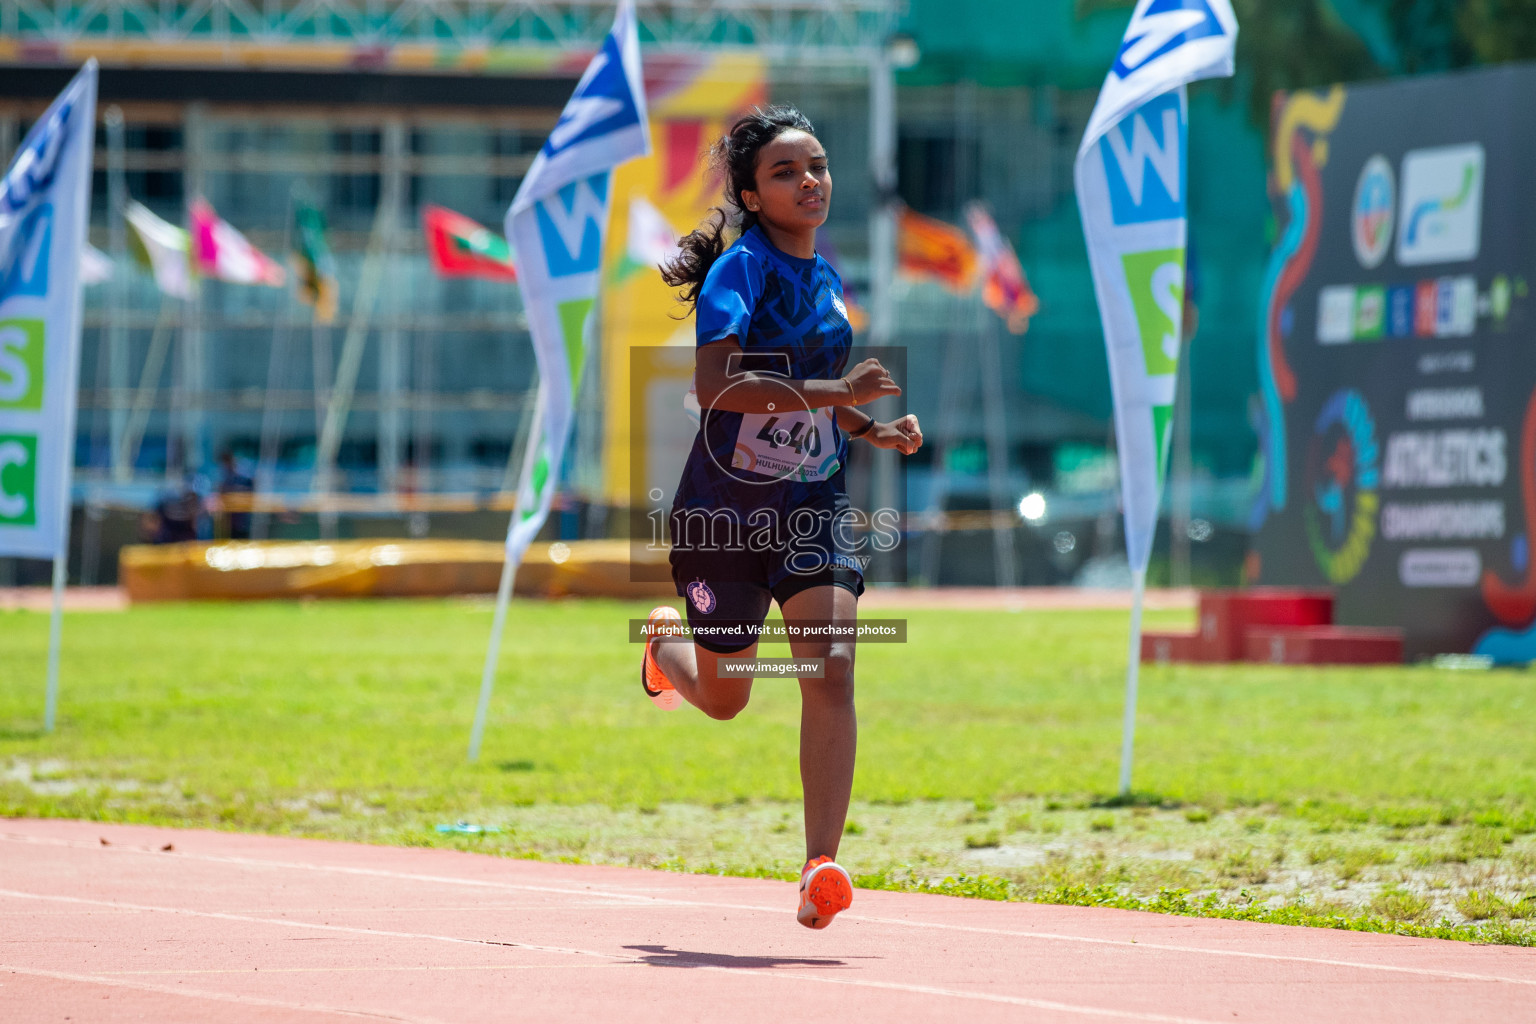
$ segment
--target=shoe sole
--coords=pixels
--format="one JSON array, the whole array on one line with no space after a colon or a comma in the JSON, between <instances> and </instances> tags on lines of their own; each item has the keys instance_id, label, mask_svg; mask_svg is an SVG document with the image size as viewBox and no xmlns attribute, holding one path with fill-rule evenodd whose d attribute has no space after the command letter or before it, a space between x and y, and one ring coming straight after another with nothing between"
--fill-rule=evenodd
<instances>
[{"instance_id":1,"label":"shoe sole","mask_svg":"<svg viewBox=\"0 0 1536 1024\"><path fill-rule=\"evenodd\" d=\"M802 888L802 902L796 918L801 924L814 929L825 928L836 914L851 906L852 894L851 880L844 869L831 863L819 866L810 873Z\"/></svg>"},{"instance_id":2,"label":"shoe sole","mask_svg":"<svg viewBox=\"0 0 1536 1024\"><path fill-rule=\"evenodd\" d=\"M654 640L647 640L643 654L640 678L643 690L652 703L662 710L674 710L682 703L681 698L675 689L657 690L652 690L647 681L648 667L655 662L651 651ZM669 617L663 621L671 621Z\"/></svg>"}]
</instances>

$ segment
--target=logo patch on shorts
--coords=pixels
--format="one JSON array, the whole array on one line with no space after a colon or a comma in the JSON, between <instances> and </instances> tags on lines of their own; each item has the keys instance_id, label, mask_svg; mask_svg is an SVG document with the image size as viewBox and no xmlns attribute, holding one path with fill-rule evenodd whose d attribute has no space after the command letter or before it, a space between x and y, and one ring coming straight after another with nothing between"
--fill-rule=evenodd
<instances>
[{"instance_id":1,"label":"logo patch on shorts","mask_svg":"<svg viewBox=\"0 0 1536 1024\"><path fill-rule=\"evenodd\" d=\"M687 595L690 601L701 614L708 614L713 611L716 606L716 598L709 586L701 580L696 580L687 587Z\"/></svg>"}]
</instances>

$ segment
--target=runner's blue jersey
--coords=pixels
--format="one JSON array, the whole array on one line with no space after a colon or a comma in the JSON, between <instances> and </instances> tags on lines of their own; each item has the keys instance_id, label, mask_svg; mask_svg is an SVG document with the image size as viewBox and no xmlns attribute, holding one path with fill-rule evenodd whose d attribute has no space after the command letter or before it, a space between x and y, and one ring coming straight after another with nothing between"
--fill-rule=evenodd
<instances>
[{"instance_id":1,"label":"runner's blue jersey","mask_svg":"<svg viewBox=\"0 0 1536 1024\"><path fill-rule=\"evenodd\" d=\"M696 303L696 336L699 347L734 335L744 352L745 369L786 375L791 379L836 379L844 374L852 344L852 330L847 318L839 275L823 257L797 258L778 250L755 225L717 259L707 274ZM803 479L821 469L846 465L846 438L823 413L814 438L808 430L791 433L766 422L773 414L755 417L737 412L703 409L697 435L678 489L675 506L755 508L771 505L787 511L843 488L842 472L828 472L825 479ZM766 457L769 448L803 470L782 476L752 472L756 462L749 448ZM788 411L806 419L806 407L786 389ZM752 429L743 433L744 419Z\"/></svg>"}]
</instances>

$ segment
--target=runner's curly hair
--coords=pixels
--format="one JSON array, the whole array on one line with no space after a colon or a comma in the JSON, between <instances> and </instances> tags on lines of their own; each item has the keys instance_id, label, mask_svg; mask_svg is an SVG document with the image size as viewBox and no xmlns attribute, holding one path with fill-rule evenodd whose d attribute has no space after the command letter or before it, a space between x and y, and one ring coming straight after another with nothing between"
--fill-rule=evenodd
<instances>
[{"instance_id":1,"label":"runner's curly hair","mask_svg":"<svg viewBox=\"0 0 1536 1024\"><path fill-rule=\"evenodd\" d=\"M663 280L669 285L680 288L679 300L692 308L710 268L728 246L728 231L734 223L736 237L758 223L758 214L746 208L741 192L756 189L755 176L758 155L763 147L787 131L800 131L814 135L814 128L808 118L793 106L774 105L755 109L734 124L727 135L720 138L710 149L710 165L724 170L726 207L715 207L701 225L679 241L680 253L660 268Z\"/></svg>"}]
</instances>

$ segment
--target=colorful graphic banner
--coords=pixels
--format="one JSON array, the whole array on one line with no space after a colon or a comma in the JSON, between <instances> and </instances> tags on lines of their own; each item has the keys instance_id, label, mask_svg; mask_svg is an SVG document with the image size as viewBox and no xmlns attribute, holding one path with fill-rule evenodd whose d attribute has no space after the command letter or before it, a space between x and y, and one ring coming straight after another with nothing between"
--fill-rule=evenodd
<instances>
[{"instance_id":1,"label":"colorful graphic banner","mask_svg":"<svg viewBox=\"0 0 1536 1024\"><path fill-rule=\"evenodd\" d=\"M588 348L588 332L599 290L614 167L651 151L633 0L621 0L612 30L584 73L556 125L528 171L506 217L506 234L511 244L540 375L539 409L525 455L516 508L507 539L508 559L514 567L548 516L570 430L573 409Z\"/></svg>"},{"instance_id":2,"label":"colorful graphic banner","mask_svg":"<svg viewBox=\"0 0 1536 1024\"><path fill-rule=\"evenodd\" d=\"M1117 57L1103 85L1075 161L1076 190L1105 337L1112 385L1128 557L1133 571L1145 571L1150 557L1167 457L1182 329L1187 228L1186 159L1187 121L1186 84L1199 79L1232 75L1237 24L1228 0L1138 0Z\"/></svg>"},{"instance_id":3,"label":"colorful graphic banner","mask_svg":"<svg viewBox=\"0 0 1536 1024\"><path fill-rule=\"evenodd\" d=\"M1261 469L1251 524L1259 531L1245 574L1251 583L1324 587L1335 591L1335 620L1345 625L1400 627L1408 657L1471 652L1512 664L1536 659L1536 365L1530 358L1536 225L1528 195L1529 170L1536 162L1536 133L1523 113L1536 85L1536 68L1511 67L1283 95L1273 107L1270 195L1279 229L1264 281L1257 332L1261 403L1257 409Z\"/></svg>"},{"instance_id":4,"label":"colorful graphic banner","mask_svg":"<svg viewBox=\"0 0 1536 1024\"><path fill-rule=\"evenodd\" d=\"M654 264L666 257L668 235L682 235L694 229L722 199L723 181L709 166L708 149L743 112L766 101L765 66L761 58L750 54L669 54L648 64L645 82L653 153L616 170L613 188L616 206L604 258L604 306L601 320L603 372L603 499L610 504L640 507L630 489L638 488L641 499L660 486L669 502L697 425L681 410L692 372L695 324L675 298L677 290L664 284ZM632 369L647 372L668 362L631 357L635 350L672 345L685 350L687 371L664 372L654 380L631 380ZM648 426L641 436L633 436L631 398L638 395L646 400L638 420Z\"/></svg>"},{"instance_id":5,"label":"colorful graphic banner","mask_svg":"<svg viewBox=\"0 0 1536 1024\"><path fill-rule=\"evenodd\" d=\"M0 555L40 558L59 558L67 543L70 481L73 465L81 318L81 266L86 246L96 117L97 67L91 60L30 130L0 185Z\"/></svg>"}]
</instances>

